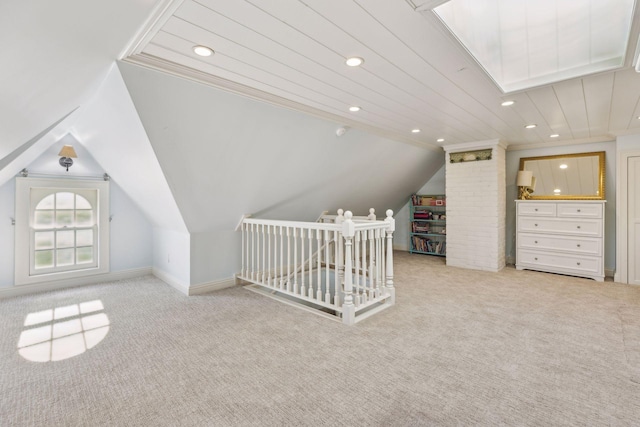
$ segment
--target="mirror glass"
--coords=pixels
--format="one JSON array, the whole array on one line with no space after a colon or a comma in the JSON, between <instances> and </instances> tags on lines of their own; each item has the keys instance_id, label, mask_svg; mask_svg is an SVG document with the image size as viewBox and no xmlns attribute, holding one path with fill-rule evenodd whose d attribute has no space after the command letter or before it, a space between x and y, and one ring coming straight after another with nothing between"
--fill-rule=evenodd
<instances>
[{"instance_id":1,"label":"mirror glass","mask_svg":"<svg viewBox=\"0 0 640 427\"><path fill-rule=\"evenodd\" d=\"M566 199L601 200L605 198L604 189L605 163L605 152L593 152L562 155L520 158L520 170L532 171L534 180L530 190L530 199L546 200L553 199Z\"/></svg>"}]
</instances>

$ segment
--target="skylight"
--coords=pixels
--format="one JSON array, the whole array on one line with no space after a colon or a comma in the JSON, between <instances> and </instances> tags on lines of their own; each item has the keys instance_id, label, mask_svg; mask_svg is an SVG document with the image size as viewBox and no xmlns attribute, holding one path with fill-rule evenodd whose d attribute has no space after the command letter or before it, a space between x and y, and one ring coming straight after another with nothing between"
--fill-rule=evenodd
<instances>
[{"instance_id":1,"label":"skylight","mask_svg":"<svg viewBox=\"0 0 640 427\"><path fill-rule=\"evenodd\" d=\"M504 92L510 92L621 67L624 62L631 26L634 0L452 0L434 9L437 15Z\"/></svg>"}]
</instances>

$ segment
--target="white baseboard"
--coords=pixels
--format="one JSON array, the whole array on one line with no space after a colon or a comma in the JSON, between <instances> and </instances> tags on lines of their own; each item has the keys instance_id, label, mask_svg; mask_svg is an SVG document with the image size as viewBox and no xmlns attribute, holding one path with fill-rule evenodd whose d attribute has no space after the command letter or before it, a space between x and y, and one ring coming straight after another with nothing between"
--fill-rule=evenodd
<instances>
[{"instance_id":1,"label":"white baseboard","mask_svg":"<svg viewBox=\"0 0 640 427\"><path fill-rule=\"evenodd\" d=\"M237 282L235 277L192 285L183 283L178 279L162 270L155 268L152 269L152 274L161 280L179 291L183 294L189 296L202 294L235 286Z\"/></svg>"},{"instance_id":2,"label":"white baseboard","mask_svg":"<svg viewBox=\"0 0 640 427\"><path fill-rule=\"evenodd\" d=\"M0 299L31 294L41 292L50 291L93 284L128 279L152 274L152 269L149 267L131 269L108 273L68 279L37 283L38 284L19 285L6 288L0 288Z\"/></svg>"},{"instance_id":3,"label":"white baseboard","mask_svg":"<svg viewBox=\"0 0 640 427\"><path fill-rule=\"evenodd\" d=\"M166 272L155 267L152 267L152 274L156 277L172 287L176 289L185 295L189 296L189 284L185 284L181 282L181 281L170 274Z\"/></svg>"},{"instance_id":4,"label":"white baseboard","mask_svg":"<svg viewBox=\"0 0 640 427\"><path fill-rule=\"evenodd\" d=\"M236 286L237 282L235 276L230 278L217 280L215 281L192 285L189 288L189 296L202 294Z\"/></svg>"}]
</instances>

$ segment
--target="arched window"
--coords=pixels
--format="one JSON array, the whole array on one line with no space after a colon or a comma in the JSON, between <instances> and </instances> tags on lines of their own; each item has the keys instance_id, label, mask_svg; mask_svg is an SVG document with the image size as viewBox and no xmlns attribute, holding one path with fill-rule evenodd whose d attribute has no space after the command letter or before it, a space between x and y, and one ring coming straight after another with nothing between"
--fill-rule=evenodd
<instances>
[{"instance_id":1,"label":"arched window","mask_svg":"<svg viewBox=\"0 0 640 427\"><path fill-rule=\"evenodd\" d=\"M109 182L68 179L51 179L24 177L17 177L16 182L15 285L74 279L109 272Z\"/></svg>"},{"instance_id":2,"label":"arched window","mask_svg":"<svg viewBox=\"0 0 640 427\"><path fill-rule=\"evenodd\" d=\"M31 252L30 275L44 274L56 271L65 271L86 268L93 268L97 266L97 249L96 244L98 240L97 208L97 190L80 190L56 192L52 193L46 189L32 189L31 193L32 203Z\"/></svg>"}]
</instances>

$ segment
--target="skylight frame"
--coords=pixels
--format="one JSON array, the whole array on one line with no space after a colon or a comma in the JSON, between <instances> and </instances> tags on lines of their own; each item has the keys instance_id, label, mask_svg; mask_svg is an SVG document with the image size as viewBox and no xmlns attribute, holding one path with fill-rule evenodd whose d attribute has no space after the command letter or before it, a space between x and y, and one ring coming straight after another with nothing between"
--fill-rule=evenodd
<instances>
[{"instance_id":1,"label":"skylight frame","mask_svg":"<svg viewBox=\"0 0 640 427\"><path fill-rule=\"evenodd\" d=\"M623 68L628 61L629 47L635 34L633 20L636 10L636 0L608 0L609 13L617 18L615 26L603 23L600 18L607 15L602 12L604 0L574 0L567 2L560 0L538 0L529 2L525 0L452 0L433 9L433 14L460 44L503 93L511 93L579 77ZM510 9L520 8L519 13L525 13L524 22L536 14L539 21L543 15L542 25L547 25L546 32L554 32L555 42L555 51L551 47L547 53L538 46L538 57L548 55L541 66L531 63L530 46L542 43L539 38L532 40L530 34L540 30L541 24L532 31L520 24L504 23L499 13L501 8ZM526 68L526 77L521 75L517 78L505 78L505 72L511 64L507 62L512 56L505 55L503 51L518 45L504 35L504 26L511 27L511 32L524 32L526 52L526 59L521 57L516 59L521 69ZM565 57L579 57L566 46L560 46L559 39L567 35L563 33L578 34L583 45L577 47L583 49L581 61L570 66L560 64L566 62ZM577 13L566 13L579 2L583 3L580 13L585 17L584 4L589 6L589 22L587 37L580 29L586 25L582 21L573 26L560 26L559 22L575 21ZM492 12L497 14L494 20L502 30L493 32L490 36L480 37L478 32L487 27ZM593 48L594 43L603 52L602 43L607 37L612 38L619 36L604 50L606 54L598 54L598 50ZM549 3L555 5L555 20L548 20ZM549 72L550 64L554 59L549 53L555 54L556 70ZM588 40L588 60L585 64L584 39ZM564 15L558 18L558 5L562 1ZM465 25L463 32L455 22L456 18ZM487 53L494 57L493 62L482 55ZM541 69L547 69L543 72L530 71L537 66ZM594 13L597 18L597 25L592 25ZM475 28L468 23L480 22ZM534 10L541 5L544 11ZM485 42L484 50L478 46ZM508 71L514 76L518 72ZM575 47L578 41L572 40ZM497 66L495 56L499 57ZM516 19L524 21L521 16ZM611 2L615 7L611 9ZM549 45L549 40L544 41Z\"/></svg>"}]
</instances>

